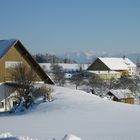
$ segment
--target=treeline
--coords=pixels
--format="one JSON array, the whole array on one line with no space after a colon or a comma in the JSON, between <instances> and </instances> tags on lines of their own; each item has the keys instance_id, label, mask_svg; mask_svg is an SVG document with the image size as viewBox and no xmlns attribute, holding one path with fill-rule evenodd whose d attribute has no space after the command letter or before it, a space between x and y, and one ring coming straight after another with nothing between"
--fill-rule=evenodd
<instances>
[{"instance_id":1,"label":"treeline","mask_svg":"<svg viewBox=\"0 0 140 140\"><path fill-rule=\"evenodd\" d=\"M61 58L55 55L50 54L46 53L47 54L38 54L34 55L34 57L38 63L76 63L76 61L66 58Z\"/></svg>"}]
</instances>

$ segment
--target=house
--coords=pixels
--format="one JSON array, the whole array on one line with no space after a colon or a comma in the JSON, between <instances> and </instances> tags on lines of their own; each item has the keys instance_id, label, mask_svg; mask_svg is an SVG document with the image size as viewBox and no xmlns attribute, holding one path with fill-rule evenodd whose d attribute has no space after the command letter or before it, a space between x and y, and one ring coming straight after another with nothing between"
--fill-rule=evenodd
<instances>
[{"instance_id":1,"label":"house","mask_svg":"<svg viewBox=\"0 0 140 140\"><path fill-rule=\"evenodd\" d=\"M136 66L130 59L123 57L123 58L107 57L98 57L88 68L87 70L94 71L113 71L120 72L123 77L123 75L127 76L131 76L136 75Z\"/></svg>"},{"instance_id":2,"label":"house","mask_svg":"<svg viewBox=\"0 0 140 140\"><path fill-rule=\"evenodd\" d=\"M6 83L12 81L11 74L10 76L9 69L10 69L20 64L22 64L26 66L28 68L32 69L36 76L37 77L35 82L43 82L49 84L54 84L54 83L50 77L49 76L49 75L44 72L44 71L32 56L23 45L19 40L15 39L11 39L9 40L0 40L0 90L1 88L0 95L0 111L4 110L7 111L13 106L13 103L10 103L10 105L7 105L8 104L4 101L10 97L9 93L4 89L7 89L7 86L3 83ZM6 104L7 106L7 108L6 109Z\"/></svg>"},{"instance_id":3,"label":"house","mask_svg":"<svg viewBox=\"0 0 140 140\"><path fill-rule=\"evenodd\" d=\"M128 89L113 89L109 91L108 91L106 95L108 97L112 100L114 101L126 103L130 104L134 104L134 98L131 91Z\"/></svg>"}]
</instances>

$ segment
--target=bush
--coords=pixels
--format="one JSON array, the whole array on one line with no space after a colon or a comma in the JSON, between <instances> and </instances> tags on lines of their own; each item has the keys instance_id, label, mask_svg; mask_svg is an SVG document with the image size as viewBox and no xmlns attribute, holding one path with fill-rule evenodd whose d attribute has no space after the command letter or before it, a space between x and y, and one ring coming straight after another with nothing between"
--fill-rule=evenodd
<instances>
[{"instance_id":1,"label":"bush","mask_svg":"<svg viewBox=\"0 0 140 140\"><path fill-rule=\"evenodd\" d=\"M33 94L34 98L36 99L40 97L43 97L43 101L45 102L48 101L52 101L52 93L54 90L52 87L47 85L46 87L46 85L35 89L34 93Z\"/></svg>"}]
</instances>

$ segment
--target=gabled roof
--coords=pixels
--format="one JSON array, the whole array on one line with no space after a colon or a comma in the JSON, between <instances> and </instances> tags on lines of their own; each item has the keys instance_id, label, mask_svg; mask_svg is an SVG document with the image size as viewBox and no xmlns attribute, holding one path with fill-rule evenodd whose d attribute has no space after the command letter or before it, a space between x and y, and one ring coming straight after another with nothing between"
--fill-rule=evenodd
<instances>
[{"instance_id":1,"label":"gabled roof","mask_svg":"<svg viewBox=\"0 0 140 140\"><path fill-rule=\"evenodd\" d=\"M0 60L7 52L17 41L16 39L11 39L9 40L0 40Z\"/></svg>"},{"instance_id":2,"label":"gabled roof","mask_svg":"<svg viewBox=\"0 0 140 140\"><path fill-rule=\"evenodd\" d=\"M132 92L128 89L113 89L108 92L111 92L116 98L120 99L131 98L135 98L132 96Z\"/></svg>"},{"instance_id":3,"label":"gabled roof","mask_svg":"<svg viewBox=\"0 0 140 140\"><path fill-rule=\"evenodd\" d=\"M13 47L17 44L16 49L17 47L17 49L20 54L22 53L22 56L27 60L28 60L29 63L30 61L30 64L38 74L44 82L51 84L55 84L54 83L51 78L47 75L37 62L27 50L19 40L13 39L9 39L11 40L0 40L0 59L7 53L9 49Z\"/></svg>"},{"instance_id":4,"label":"gabled roof","mask_svg":"<svg viewBox=\"0 0 140 140\"><path fill-rule=\"evenodd\" d=\"M128 70L130 66L131 67L136 67L136 66L130 59L126 58L122 58L108 57L101 57L97 58L99 59L111 70Z\"/></svg>"}]
</instances>

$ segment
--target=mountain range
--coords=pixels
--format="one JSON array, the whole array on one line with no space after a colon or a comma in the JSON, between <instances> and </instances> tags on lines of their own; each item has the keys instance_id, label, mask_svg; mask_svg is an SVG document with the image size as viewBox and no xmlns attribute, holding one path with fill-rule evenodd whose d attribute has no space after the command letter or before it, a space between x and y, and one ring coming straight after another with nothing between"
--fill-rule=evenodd
<instances>
[{"instance_id":1,"label":"mountain range","mask_svg":"<svg viewBox=\"0 0 140 140\"><path fill-rule=\"evenodd\" d=\"M90 51L84 52L81 51L77 52L68 52L61 54L56 54L59 56L63 58L65 58L69 59L74 60L78 63L91 63L98 57L123 57L123 56L127 57L135 63L136 63L140 62L140 53L126 53L128 54L124 53L126 54L120 53L115 53L117 54L113 53L112 54L105 52L98 52Z\"/></svg>"}]
</instances>

